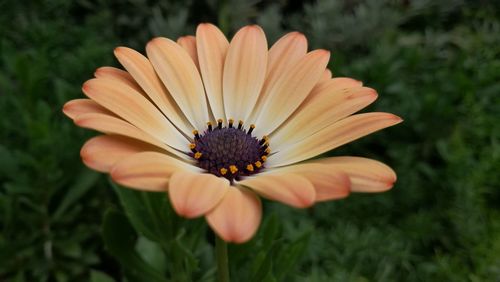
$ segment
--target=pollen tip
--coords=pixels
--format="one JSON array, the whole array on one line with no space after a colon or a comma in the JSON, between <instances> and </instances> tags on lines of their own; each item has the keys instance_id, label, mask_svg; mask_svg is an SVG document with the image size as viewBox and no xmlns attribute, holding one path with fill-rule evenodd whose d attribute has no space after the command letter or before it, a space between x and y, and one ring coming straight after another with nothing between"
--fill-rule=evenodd
<instances>
[{"instance_id":1,"label":"pollen tip","mask_svg":"<svg viewBox=\"0 0 500 282\"><path fill-rule=\"evenodd\" d=\"M195 160L196 159L200 159L202 157L202 153L198 152L197 151L194 155Z\"/></svg>"},{"instance_id":2,"label":"pollen tip","mask_svg":"<svg viewBox=\"0 0 500 282\"><path fill-rule=\"evenodd\" d=\"M251 172L255 171L254 170L254 168L252 164L248 164L246 167L247 170Z\"/></svg>"},{"instance_id":3,"label":"pollen tip","mask_svg":"<svg viewBox=\"0 0 500 282\"><path fill-rule=\"evenodd\" d=\"M232 174L235 174L238 170L238 168L234 165L230 165L229 168Z\"/></svg>"},{"instance_id":4,"label":"pollen tip","mask_svg":"<svg viewBox=\"0 0 500 282\"><path fill-rule=\"evenodd\" d=\"M226 168L222 168L218 171L220 171L221 175L226 175L227 173L227 169Z\"/></svg>"},{"instance_id":5,"label":"pollen tip","mask_svg":"<svg viewBox=\"0 0 500 282\"><path fill-rule=\"evenodd\" d=\"M189 146L190 149L195 149L196 148L196 144L192 143L190 143Z\"/></svg>"},{"instance_id":6,"label":"pollen tip","mask_svg":"<svg viewBox=\"0 0 500 282\"><path fill-rule=\"evenodd\" d=\"M262 167L262 163L260 161L256 161L258 162L255 162L255 166L258 168Z\"/></svg>"},{"instance_id":7,"label":"pollen tip","mask_svg":"<svg viewBox=\"0 0 500 282\"><path fill-rule=\"evenodd\" d=\"M263 162L267 161L267 156L263 155L262 157L261 155L261 159Z\"/></svg>"}]
</instances>

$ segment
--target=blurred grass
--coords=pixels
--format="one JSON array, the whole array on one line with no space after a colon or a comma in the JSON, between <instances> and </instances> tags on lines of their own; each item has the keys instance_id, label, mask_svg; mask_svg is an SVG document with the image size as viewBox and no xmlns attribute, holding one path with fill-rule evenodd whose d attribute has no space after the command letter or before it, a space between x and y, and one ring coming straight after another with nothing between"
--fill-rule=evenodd
<instances>
[{"instance_id":1,"label":"blurred grass","mask_svg":"<svg viewBox=\"0 0 500 282\"><path fill-rule=\"evenodd\" d=\"M117 64L112 55L114 46L127 45L142 51L149 38L160 35L174 38L183 34L192 34L199 21L218 22L229 36L243 24L256 22L264 27L271 43L287 30L299 30L307 35L311 48L323 48L333 51L331 67L335 76L348 76L363 80L365 84L378 90L380 98L370 109L396 113L405 119L405 123L333 151L332 155L353 154L382 160L395 168L399 179L394 189L387 193L376 195L354 195L345 200L321 204L309 210L296 210L271 203L266 204L266 214L275 214L286 240L293 240L311 230L310 245L289 279L296 281L500 281L500 146L500 4L488 1L351 1L217 1L146 1L39 0L26 2L0 1L0 113L0 281L85 281L104 272L115 278L121 277L118 265L104 250L99 228L105 208L120 205L103 176L85 169L78 157L79 148L92 133L77 128L61 114L61 108L65 101L82 96L80 86L98 66Z\"/></svg>"}]
</instances>

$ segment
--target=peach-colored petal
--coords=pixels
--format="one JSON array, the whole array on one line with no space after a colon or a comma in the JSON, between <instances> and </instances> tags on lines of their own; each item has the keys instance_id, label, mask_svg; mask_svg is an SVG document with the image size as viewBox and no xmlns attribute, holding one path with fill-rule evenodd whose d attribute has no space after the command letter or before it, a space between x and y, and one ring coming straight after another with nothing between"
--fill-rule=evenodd
<instances>
[{"instance_id":1,"label":"peach-colored petal","mask_svg":"<svg viewBox=\"0 0 500 282\"><path fill-rule=\"evenodd\" d=\"M155 104L165 116L183 132L189 135L193 129L193 125L188 121L158 77L153 67L147 58L138 52L132 49L124 47L119 47L114 50L115 55L120 62Z\"/></svg>"},{"instance_id":2,"label":"peach-colored petal","mask_svg":"<svg viewBox=\"0 0 500 282\"><path fill-rule=\"evenodd\" d=\"M265 81L256 105L248 123L254 123L256 118L257 117L262 106L266 102L270 92L269 91L283 74L290 68L295 65L298 61L306 55L307 51L307 40L304 35L298 32L290 32L279 39L269 50L267 72Z\"/></svg>"},{"instance_id":3,"label":"peach-colored petal","mask_svg":"<svg viewBox=\"0 0 500 282\"><path fill-rule=\"evenodd\" d=\"M319 82L328 81L332 78L332 73L330 69L329 71L328 67L323 73L319 81Z\"/></svg>"},{"instance_id":4,"label":"peach-colored petal","mask_svg":"<svg viewBox=\"0 0 500 282\"><path fill-rule=\"evenodd\" d=\"M179 150L185 150L187 140L161 113L158 109L145 98L131 88L126 85L116 81L103 78L92 79L84 83L83 88L83 92L90 98L97 102L97 103L111 111L137 127L143 130L159 140Z\"/></svg>"},{"instance_id":5,"label":"peach-colored petal","mask_svg":"<svg viewBox=\"0 0 500 282\"><path fill-rule=\"evenodd\" d=\"M397 179L396 174L390 167L378 161L366 158L358 157L332 157L329 158L318 160L319 163L326 164L331 167L345 172L349 176L351 183L351 190L354 192L380 192L388 190L392 188Z\"/></svg>"},{"instance_id":6,"label":"peach-colored petal","mask_svg":"<svg viewBox=\"0 0 500 282\"><path fill-rule=\"evenodd\" d=\"M70 118L74 120L77 116L82 114L89 113L99 113L111 115L115 115L98 104L94 101L89 99L75 99L67 102L63 107L63 113Z\"/></svg>"},{"instance_id":7,"label":"peach-colored petal","mask_svg":"<svg viewBox=\"0 0 500 282\"><path fill-rule=\"evenodd\" d=\"M186 171L180 171L173 174L170 180L168 193L174 209L179 215L189 218L194 218L205 214L215 207L222 199L228 190L230 185L227 179L218 177L212 174L200 173L194 173Z\"/></svg>"},{"instance_id":8,"label":"peach-colored petal","mask_svg":"<svg viewBox=\"0 0 500 282\"><path fill-rule=\"evenodd\" d=\"M117 80L128 85L138 92L145 96L146 96L143 90L139 85L129 73L123 70L116 68L112 67L108 67L104 66L106 67L101 67L96 70L94 74L95 78L107 78Z\"/></svg>"},{"instance_id":9,"label":"peach-colored petal","mask_svg":"<svg viewBox=\"0 0 500 282\"><path fill-rule=\"evenodd\" d=\"M208 110L203 86L200 75L193 61L185 50L172 40L165 38L155 38L148 43L146 47L146 51L149 58L160 78L190 122L196 127L192 129L201 130L206 127L206 123L209 119Z\"/></svg>"},{"instance_id":10,"label":"peach-colored petal","mask_svg":"<svg viewBox=\"0 0 500 282\"><path fill-rule=\"evenodd\" d=\"M116 182L127 187L141 190L152 191L166 191L168 188L168 184L170 176L178 171L198 171L198 168L187 163L158 152L142 152L127 156L114 164L110 172L112 179Z\"/></svg>"},{"instance_id":11,"label":"peach-colored petal","mask_svg":"<svg viewBox=\"0 0 500 282\"><path fill-rule=\"evenodd\" d=\"M241 243L248 241L256 232L260 223L262 215L262 208L260 199L252 192L244 188L230 187L221 202L216 207L206 214L206 220L213 230L226 242Z\"/></svg>"},{"instance_id":12,"label":"peach-colored petal","mask_svg":"<svg viewBox=\"0 0 500 282\"><path fill-rule=\"evenodd\" d=\"M351 88L360 87L363 85L360 81L350 78L341 77L337 77L329 80L325 80L319 81L311 91L312 92L308 95L307 99L309 99L320 93L325 93L325 89L329 89L327 90L331 92L338 90L348 89Z\"/></svg>"},{"instance_id":13,"label":"peach-colored petal","mask_svg":"<svg viewBox=\"0 0 500 282\"><path fill-rule=\"evenodd\" d=\"M109 172L114 164L125 157L139 152L159 150L155 146L122 136L102 135L90 139L84 144L80 152L83 161L88 167L101 172Z\"/></svg>"},{"instance_id":14,"label":"peach-colored petal","mask_svg":"<svg viewBox=\"0 0 500 282\"><path fill-rule=\"evenodd\" d=\"M189 35L187 36L183 36L179 38L178 37L177 44L178 44L187 52L195 64L198 69L199 69L199 65L197 51L196 39L193 35Z\"/></svg>"},{"instance_id":15,"label":"peach-colored petal","mask_svg":"<svg viewBox=\"0 0 500 282\"><path fill-rule=\"evenodd\" d=\"M278 80L269 91L271 92L263 104L255 123L257 126L255 131L257 136L268 135L290 116L304 100L314 86L318 81L324 71L329 59L330 53L324 50L316 50L309 53L296 64L285 72Z\"/></svg>"},{"instance_id":16,"label":"peach-colored petal","mask_svg":"<svg viewBox=\"0 0 500 282\"><path fill-rule=\"evenodd\" d=\"M297 208L304 208L313 205L315 200L315 191L312 183L302 176L295 174L281 171L271 171L267 173L262 173L252 177L249 177L238 183L249 187L262 196L266 198L284 203Z\"/></svg>"},{"instance_id":17,"label":"peach-colored petal","mask_svg":"<svg viewBox=\"0 0 500 282\"><path fill-rule=\"evenodd\" d=\"M297 174L304 177L312 183L316 193L315 202L326 201L344 198L348 196L350 192L350 180L348 175L341 170L329 164L317 163L304 163L302 164L288 166L281 168L279 168L275 171L283 171Z\"/></svg>"},{"instance_id":18,"label":"peach-colored petal","mask_svg":"<svg viewBox=\"0 0 500 282\"><path fill-rule=\"evenodd\" d=\"M328 88L312 97L308 97L292 116L277 130L271 135L271 139L274 145L274 149L278 150L299 141L339 120L356 112L367 106L376 100L377 94L372 88L360 87L344 89L336 89L335 84Z\"/></svg>"},{"instance_id":19,"label":"peach-colored petal","mask_svg":"<svg viewBox=\"0 0 500 282\"><path fill-rule=\"evenodd\" d=\"M280 151L269 157L266 166L271 167L281 166L298 162L311 158L374 132L393 125L400 123L402 119L392 114L375 112L371 113L359 114L348 117L329 126L298 142L280 150Z\"/></svg>"},{"instance_id":20,"label":"peach-colored petal","mask_svg":"<svg viewBox=\"0 0 500 282\"><path fill-rule=\"evenodd\" d=\"M75 124L81 127L93 129L104 133L120 135L139 140L156 146L163 149L172 154L184 159L192 159L188 155L174 149L143 131L123 120L114 116L98 113L87 113L78 116L74 119Z\"/></svg>"},{"instance_id":21,"label":"peach-colored petal","mask_svg":"<svg viewBox=\"0 0 500 282\"><path fill-rule=\"evenodd\" d=\"M212 112L216 119L224 118L225 114L223 101L222 82L224 63L229 43L223 33L215 26L211 24L205 23L198 26L196 33L196 41L201 74L206 92Z\"/></svg>"},{"instance_id":22,"label":"peach-colored petal","mask_svg":"<svg viewBox=\"0 0 500 282\"><path fill-rule=\"evenodd\" d=\"M226 117L234 119L236 121L241 120L246 121L251 113L258 98L265 78L266 72L268 54L266 37L263 31L259 26L253 25L244 27L237 32L231 41L227 54L224 66L223 81L223 99Z\"/></svg>"}]
</instances>

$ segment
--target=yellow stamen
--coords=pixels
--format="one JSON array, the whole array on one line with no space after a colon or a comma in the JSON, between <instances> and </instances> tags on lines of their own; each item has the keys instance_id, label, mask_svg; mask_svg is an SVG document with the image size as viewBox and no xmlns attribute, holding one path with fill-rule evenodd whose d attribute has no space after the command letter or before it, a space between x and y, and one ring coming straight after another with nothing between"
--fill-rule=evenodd
<instances>
[{"instance_id":1,"label":"yellow stamen","mask_svg":"<svg viewBox=\"0 0 500 282\"><path fill-rule=\"evenodd\" d=\"M255 129L255 125L253 124L251 124L249 129L247 133L247 134L251 134L254 129Z\"/></svg>"},{"instance_id":2,"label":"yellow stamen","mask_svg":"<svg viewBox=\"0 0 500 282\"><path fill-rule=\"evenodd\" d=\"M198 152L197 151L194 155L195 160L196 159L200 159L202 157L202 153Z\"/></svg>"},{"instance_id":3,"label":"yellow stamen","mask_svg":"<svg viewBox=\"0 0 500 282\"><path fill-rule=\"evenodd\" d=\"M261 156L261 160L264 162L267 160L267 156Z\"/></svg>"},{"instance_id":4,"label":"yellow stamen","mask_svg":"<svg viewBox=\"0 0 500 282\"><path fill-rule=\"evenodd\" d=\"M225 168L221 168L220 171L221 174L224 175L227 173L227 169Z\"/></svg>"},{"instance_id":5,"label":"yellow stamen","mask_svg":"<svg viewBox=\"0 0 500 282\"><path fill-rule=\"evenodd\" d=\"M229 168L232 174L235 174L238 170L238 168L234 165L230 165Z\"/></svg>"},{"instance_id":6,"label":"yellow stamen","mask_svg":"<svg viewBox=\"0 0 500 282\"><path fill-rule=\"evenodd\" d=\"M256 161L258 162L255 162L255 166L258 168L262 167L262 163L260 161Z\"/></svg>"},{"instance_id":7,"label":"yellow stamen","mask_svg":"<svg viewBox=\"0 0 500 282\"><path fill-rule=\"evenodd\" d=\"M264 151L269 154L271 150L269 149L271 148L268 148Z\"/></svg>"},{"instance_id":8,"label":"yellow stamen","mask_svg":"<svg viewBox=\"0 0 500 282\"><path fill-rule=\"evenodd\" d=\"M253 170L254 172L254 168L252 164L248 164L246 167L247 170L252 172Z\"/></svg>"},{"instance_id":9,"label":"yellow stamen","mask_svg":"<svg viewBox=\"0 0 500 282\"><path fill-rule=\"evenodd\" d=\"M196 148L196 144L194 143L190 143L189 146L190 149L195 149Z\"/></svg>"},{"instance_id":10,"label":"yellow stamen","mask_svg":"<svg viewBox=\"0 0 500 282\"><path fill-rule=\"evenodd\" d=\"M200 133L196 130L194 130L192 131L193 135L196 135Z\"/></svg>"}]
</instances>

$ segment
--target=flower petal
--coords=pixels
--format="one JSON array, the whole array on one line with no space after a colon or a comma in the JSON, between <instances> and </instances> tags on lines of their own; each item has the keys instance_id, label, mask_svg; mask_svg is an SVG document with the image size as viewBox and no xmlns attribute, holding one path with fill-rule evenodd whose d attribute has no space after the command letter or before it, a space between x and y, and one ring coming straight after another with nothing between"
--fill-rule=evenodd
<instances>
[{"instance_id":1,"label":"flower petal","mask_svg":"<svg viewBox=\"0 0 500 282\"><path fill-rule=\"evenodd\" d=\"M146 52L158 75L190 122L196 127L194 129L201 130L206 127L206 123L209 119L209 117L203 85L197 68L187 52L175 42L166 38L155 38L148 43L146 47Z\"/></svg>"},{"instance_id":2,"label":"flower petal","mask_svg":"<svg viewBox=\"0 0 500 282\"><path fill-rule=\"evenodd\" d=\"M99 113L111 115L115 115L104 108L91 99L75 99L67 102L63 107L63 113L70 118L74 120L77 116L82 114L89 113Z\"/></svg>"},{"instance_id":3,"label":"flower petal","mask_svg":"<svg viewBox=\"0 0 500 282\"><path fill-rule=\"evenodd\" d=\"M201 74L209 103L213 113L216 119L224 118L225 114L223 101L222 82L224 63L229 43L223 33L215 26L211 24L205 23L198 26L196 33L196 41Z\"/></svg>"},{"instance_id":4,"label":"flower petal","mask_svg":"<svg viewBox=\"0 0 500 282\"><path fill-rule=\"evenodd\" d=\"M314 187L311 182L304 177L296 174L280 171L270 172L257 175L253 177L249 177L238 183L249 187L262 196L266 198L284 203L297 208L305 208L314 204L315 198L315 192Z\"/></svg>"},{"instance_id":5,"label":"flower petal","mask_svg":"<svg viewBox=\"0 0 500 282\"><path fill-rule=\"evenodd\" d=\"M178 37L177 44L180 46L187 52L192 59L198 69L199 69L199 65L197 51L196 39L193 35L189 35L187 36L183 36L179 38Z\"/></svg>"},{"instance_id":6,"label":"flower petal","mask_svg":"<svg viewBox=\"0 0 500 282\"><path fill-rule=\"evenodd\" d=\"M155 106L133 89L124 84L120 83L116 81L102 78L103 79L92 79L84 83L83 87L83 91L87 96L106 108L132 124L148 133L159 140L171 146L180 150L186 150L187 139L161 114Z\"/></svg>"},{"instance_id":7,"label":"flower petal","mask_svg":"<svg viewBox=\"0 0 500 282\"><path fill-rule=\"evenodd\" d=\"M402 119L392 114L375 112L350 116L327 127L313 134L298 142L280 150L280 151L269 157L266 163L266 167L271 167L282 166L302 161L311 158L340 146L384 128L400 123Z\"/></svg>"},{"instance_id":8,"label":"flower petal","mask_svg":"<svg viewBox=\"0 0 500 282\"><path fill-rule=\"evenodd\" d=\"M194 218L205 214L215 207L222 199L230 187L228 179L218 177L212 174L200 173L193 173L186 171L180 171L173 174L170 180L168 193L174 209L179 215L189 218Z\"/></svg>"},{"instance_id":9,"label":"flower petal","mask_svg":"<svg viewBox=\"0 0 500 282\"><path fill-rule=\"evenodd\" d=\"M388 190L392 188L397 179L396 173L388 166L378 161L366 158L358 157L332 157L318 160L319 163L326 164L331 167L342 171L349 176L351 183L351 190L354 192L380 192Z\"/></svg>"},{"instance_id":10,"label":"flower petal","mask_svg":"<svg viewBox=\"0 0 500 282\"><path fill-rule=\"evenodd\" d=\"M262 207L260 199L252 192L244 188L230 187L222 200L216 207L206 214L206 220L213 230L226 242L241 243L248 241L256 232L260 223L262 215Z\"/></svg>"},{"instance_id":11,"label":"flower petal","mask_svg":"<svg viewBox=\"0 0 500 282\"><path fill-rule=\"evenodd\" d=\"M93 129L104 133L120 135L128 137L148 143L163 149L172 154L184 159L191 159L187 154L180 152L161 142L154 137L123 120L119 118L105 114L97 113L88 113L77 116L74 121L76 125L80 126L80 127Z\"/></svg>"},{"instance_id":12,"label":"flower petal","mask_svg":"<svg viewBox=\"0 0 500 282\"><path fill-rule=\"evenodd\" d=\"M319 81L311 91L307 98L309 99L320 93L324 92L326 88L327 89L331 92L338 90L349 89L349 88L360 87L363 85L362 82L356 80L351 78L342 77L338 77L328 80Z\"/></svg>"},{"instance_id":13,"label":"flower petal","mask_svg":"<svg viewBox=\"0 0 500 282\"><path fill-rule=\"evenodd\" d=\"M272 144L276 144L275 149L279 151L280 149L297 142L337 121L358 111L375 101L377 97L377 93L372 88L360 87L344 89L336 89L336 85L331 85L332 87L325 88L323 91L312 97L308 97L292 116L277 130L271 136Z\"/></svg>"},{"instance_id":14,"label":"flower petal","mask_svg":"<svg viewBox=\"0 0 500 282\"><path fill-rule=\"evenodd\" d=\"M112 168L110 174L113 180L118 183L125 186L136 189L150 191L167 191L169 179L171 175L178 171L198 171L199 169L187 163L158 152L142 152L127 156L116 163Z\"/></svg>"},{"instance_id":15,"label":"flower petal","mask_svg":"<svg viewBox=\"0 0 500 282\"><path fill-rule=\"evenodd\" d=\"M278 80L269 91L271 92L263 104L255 123L257 126L255 132L256 136L268 135L290 116L304 100L320 78L325 69L329 59L330 53L324 50L316 50L309 53L296 64L285 72Z\"/></svg>"},{"instance_id":16,"label":"flower petal","mask_svg":"<svg viewBox=\"0 0 500 282\"><path fill-rule=\"evenodd\" d=\"M307 54L307 40L305 36L298 32L290 32L279 39L269 50L267 72L265 81L256 105L249 120L249 123L254 123L263 104L265 104L270 93L270 90L278 80L289 68L293 66L302 58Z\"/></svg>"},{"instance_id":17,"label":"flower petal","mask_svg":"<svg viewBox=\"0 0 500 282\"><path fill-rule=\"evenodd\" d=\"M275 171L283 171L297 174L304 177L312 183L316 193L315 202L326 201L344 198L348 196L350 192L350 180L348 175L340 169L326 163L304 163L302 164L288 166L281 168L279 168Z\"/></svg>"},{"instance_id":18,"label":"flower petal","mask_svg":"<svg viewBox=\"0 0 500 282\"><path fill-rule=\"evenodd\" d=\"M223 81L223 99L225 111L227 119L241 120L245 121L249 117L258 98L266 75L267 60L268 54L266 37L262 29L259 26L253 25L244 27L235 34L230 44L227 54L224 66Z\"/></svg>"},{"instance_id":19,"label":"flower petal","mask_svg":"<svg viewBox=\"0 0 500 282\"><path fill-rule=\"evenodd\" d=\"M188 121L158 77L153 67L148 59L138 52L132 49L124 47L119 47L114 50L115 55L119 61L151 99L164 115L184 133L190 135L193 128L193 125Z\"/></svg>"},{"instance_id":20,"label":"flower petal","mask_svg":"<svg viewBox=\"0 0 500 282\"><path fill-rule=\"evenodd\" d=\"M116 68L112 67L108 67L104 66L106 67L101 67L96 70L94 74L95 78L107 78L116 80L128 85L138 92L142 94L144 96L146 96L143 90L129 73L123 70Z\"/></svg>"},{"instance_id":21,"label":"flower petal","mask_svg":"<svg viewBox=\"0 0 500 282\"><path fill-rule=\"evenodd\" d=\"M109 172L114 164L125 157L139 152L159 150L155 146L122 136L106 135L102 135L90 139L84 144L80 152L83 161L88 167L101 172Z\"/></svg>"},{"instance_id":22,"label":"flower petal","mask_svg":"<svg viewBox=\"0 0 500 282\"><path fill-rule=\"evenodd\" d=\"M332 78L332 73L330 69L329 71L328 67L323 73L319 81L319 82L328 81Z\"/></svg>"}]
</instances>

